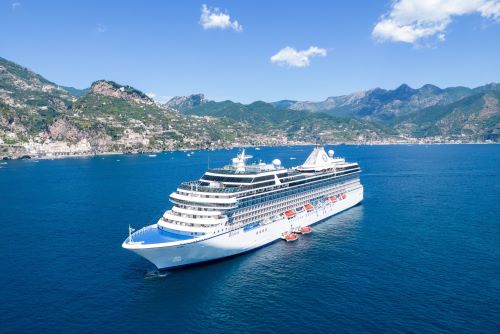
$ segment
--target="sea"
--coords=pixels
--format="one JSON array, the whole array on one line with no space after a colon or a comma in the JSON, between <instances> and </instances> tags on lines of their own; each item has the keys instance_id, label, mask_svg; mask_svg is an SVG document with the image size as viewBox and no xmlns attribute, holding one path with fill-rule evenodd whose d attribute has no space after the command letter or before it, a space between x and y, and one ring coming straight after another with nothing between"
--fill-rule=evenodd
<instances>
[{"instance_id":1,"label":"sea","mask_svg":"<svg viewBox=\"0 0 500 334\"><path fill-rule=\"evenodd\" d=\"M155 273L153 265L121 247L130 226L137 228L154 223L170 207L169 196L180 182L198 179L207 168L226 165L237 154L237 150L158 153L156 157L145 155L117 155L49 160L4 161L0 166L0 333L500 333L500 145L411 145L355 146L326 146L350 161L359 161L366 196L361 204L314 226L314 232L293 243L278 241L268 246L240 256L160 274ZM286 167L302 164L313 146L247 148L254 159L269 162L278 157Z\"/></svg>"}]
</instances>

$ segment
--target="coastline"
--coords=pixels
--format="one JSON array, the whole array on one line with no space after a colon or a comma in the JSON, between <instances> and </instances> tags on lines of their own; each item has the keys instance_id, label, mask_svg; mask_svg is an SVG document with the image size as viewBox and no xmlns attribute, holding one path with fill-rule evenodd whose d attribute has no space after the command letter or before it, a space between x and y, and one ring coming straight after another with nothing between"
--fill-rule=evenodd
<instances>
[{"instance_id":1,"label":"coastline","mask_svg":"<svg viewBox=\"0 0 500 334\"><path fill-rule=\"evenodd\" d=\"M146 155L173 152L203 151L228 150L236 148L274 147L285 146L305 146L316 145L312 142L296 142L292 143L286 143L279 145L242 145L236 144L229 146L225 146L206 148L182 148L170 150L152 150L130 151L118 151L90 152L86 153L82 152L42 152L26 153L15 156L4 156L0 157L0 161L19 160L51 160L71 158L78 158L101 157L115 155L135 155L142 154ZM329 142L323 144L331 146L375 146L408 145L406 146L421 145L425 146L428 145L489 145L500 144L497 142L459 142L455 141L431 142L418 141L398 142L375 141L373 142Z\"/></svg>"}]
</instances>

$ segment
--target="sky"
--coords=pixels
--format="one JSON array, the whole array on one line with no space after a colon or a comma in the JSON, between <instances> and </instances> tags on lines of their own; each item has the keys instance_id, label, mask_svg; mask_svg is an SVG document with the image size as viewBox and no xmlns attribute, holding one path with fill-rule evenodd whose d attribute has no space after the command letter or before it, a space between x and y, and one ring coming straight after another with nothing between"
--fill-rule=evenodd
<instances>
[{"instance_id":1,"label":"sky","mask_svg":"<svg viewBox=\"0 0 500 334\"><path fill-rule=\"evenodd\" d=\"M212 100L231 100L246 103L258 100L273 101L284 99L319 101L326 98L378 87L392 89L404 83L416 88L428 83L442 87L455 86L476 87L487 83L500 81L500 0L474 0L284 1L90 1L56 1L0 0L0 56L29 68L60 85L84 88L100 78L136 87L162 102L174 96L202 93Z\"/></svg>"}]
</instances>

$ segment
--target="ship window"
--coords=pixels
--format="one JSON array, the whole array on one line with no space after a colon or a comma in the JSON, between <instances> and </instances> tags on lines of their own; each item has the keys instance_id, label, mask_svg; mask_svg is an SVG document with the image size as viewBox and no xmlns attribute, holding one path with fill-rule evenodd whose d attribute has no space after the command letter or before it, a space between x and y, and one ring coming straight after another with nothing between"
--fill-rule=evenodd
<instances>
[{"instance_id":1,"label":"ship window","mask_svg":"<svg viewBox=\"0 0 500 334\"><path fill-rule=\"evenodd\" d=\"M245 183L250 183L252 182L252 178L237 177L226 176L210 175L203 175L202 179L201 180L209 181L226 182Z\"/></svg>"},{"instance_id":2,"label":"ship window","mask_svg":"<svg viewBox=\"0 0 500 334\"><path fill-rule=\"evenodd\" d=\"M263 176L257 177L253 179L253 182L258 182L270 180L274 180L274 175L266 175L268 176Z\"/></svg>"}]
</instances>

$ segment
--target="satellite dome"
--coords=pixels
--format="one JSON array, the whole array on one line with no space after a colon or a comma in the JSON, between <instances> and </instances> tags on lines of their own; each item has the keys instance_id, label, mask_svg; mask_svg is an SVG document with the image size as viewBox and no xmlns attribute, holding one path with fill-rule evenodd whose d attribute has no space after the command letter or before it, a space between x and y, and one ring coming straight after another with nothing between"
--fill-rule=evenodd
<instances>
[{"instance_id":1,"label":"satellite dome","mask_svg":"<svg viewBox=\"0 0 500 334\"><path fill-rule=\"evenodd\" d=\"M278 159L274 159L272 162L273 165L277 167L281 165L281 161Z\"/></svg>"},{"instance_id":2,"label":"satellite dome","mask_svg":"<svg viewBox=\"0 0 500 334\"><path fill-rule=\"evenodd\" d=\"M334 150L330 149L328 152L329 157L333 157L334 153Z\"/></svg>"}]
</instances>

